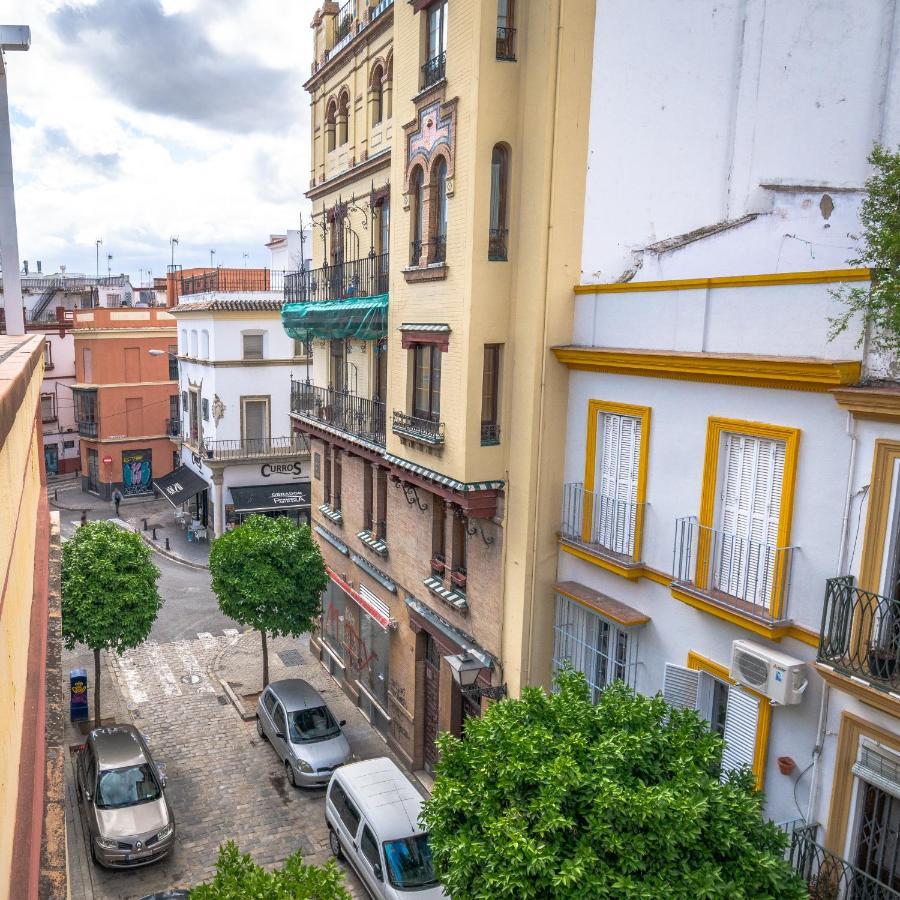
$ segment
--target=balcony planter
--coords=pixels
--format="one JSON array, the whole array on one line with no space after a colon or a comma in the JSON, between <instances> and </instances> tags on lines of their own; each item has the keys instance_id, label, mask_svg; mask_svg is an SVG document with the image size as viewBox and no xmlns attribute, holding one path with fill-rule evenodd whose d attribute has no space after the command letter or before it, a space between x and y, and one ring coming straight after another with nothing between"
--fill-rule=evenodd
<instances>
[{"instance_id":1,"label":"balcony planter","mask_svg":"<svg viewBox=\"0 0 900 900\"><path fill-rule=\"evenodd\" d=\"M791 757L785 756L778 756L777 762L780 773L784 775L790 775L796 770L796 763Z\"/></svg>"},{"instance_id":2,"label":"balcony planter","mask_svg":"<svg viewBox=\"0 0 900 900\"><path fill-rule=\"evenodd\" d=\"M446 563L442 557L438 556L434 556L431 560L431 567L433 572L441 577L446 570Z\"/></svg>"},{"instance_id":3,"label":"balcony planter","mask_svg":"<svg viewBox=\"0 0 900 900\"><path fill-rule=\"evenodd\" d=\"M465 588L467 576L465 572L458 570L451 572L451 580L456 587Z\"/></svg>"}]
</instances>

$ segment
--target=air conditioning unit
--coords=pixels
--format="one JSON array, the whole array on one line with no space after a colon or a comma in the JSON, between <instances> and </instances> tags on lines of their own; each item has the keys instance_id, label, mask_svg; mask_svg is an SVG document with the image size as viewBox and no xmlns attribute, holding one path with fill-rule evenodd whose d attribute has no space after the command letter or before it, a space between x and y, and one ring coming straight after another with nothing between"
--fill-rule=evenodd
<instances>
[{"instance_id":1,"label":"air conditioning unit","mask_svg":"<svg viewBox=\"0 0 900 900\"><path fill-rule=\"evenodd\" d=\"M730 678L738 684L747 687L767 697L774 703L781 705L790 705L799 703L808 685L804 662L751 641L735 640L732 644Z\"/></svg>"}]
</instances>

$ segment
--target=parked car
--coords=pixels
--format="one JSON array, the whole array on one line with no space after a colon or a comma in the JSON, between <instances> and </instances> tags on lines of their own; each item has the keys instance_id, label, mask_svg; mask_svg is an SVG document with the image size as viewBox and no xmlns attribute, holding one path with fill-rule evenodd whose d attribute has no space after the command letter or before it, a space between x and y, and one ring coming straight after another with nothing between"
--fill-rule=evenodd
<instances>
[{"instance_id":1,"label":"parked car","mask_svg":"<svg viewBox=\"0 0 900 900\"><path fill-rule=\"evenodd\" d=\"M343 766L332 775L326 795L326 816L332 853L339 858L346 858L357 872L372 896L381 900L400 900L413 897L417 900L435 900L448 897L435 876L427 834L418 823L423 801L417 790L393 761L385 756Z\"/></svg>"},{"instance_id":2,"label":"parked car","mask_svg":"<svg viewBox=\"0 0 900 900\"><path fill-rule=\"evenodd\" d=\"M260 736L269 740L284 765L288 780L293 786L320 787L326 785L335 768L346 763L350 756L350 747L341 729L345 721L337 721L318 692L303 679L287 679L268 684L259 699L257 707L257 730Z\"/></svg>"},{"instance_id":3,"label":"parked car","mask_svg":"<svg viewBox=\"0 0 900 900\"><path fill-rule=\"evenodd\" d=\"M175 839L175 820L164 791L166 778L154 761L143 735L131 725L117 725L91 730L77 758L76 784L80 807L87 822L91 856L95 863L112 868L129 868L146 865L162 858L172 849Z\"/></svg>"}]
</instances>

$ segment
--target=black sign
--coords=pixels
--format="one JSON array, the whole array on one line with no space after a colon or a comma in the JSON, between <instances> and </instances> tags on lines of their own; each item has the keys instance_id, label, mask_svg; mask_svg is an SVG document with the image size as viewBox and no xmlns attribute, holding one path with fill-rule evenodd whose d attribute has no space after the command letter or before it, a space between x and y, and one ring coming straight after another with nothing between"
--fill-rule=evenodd
<instances>
[{"instance_id":1,"label":"black sign","mask_svg":"<svg viewBox=\"0 0 900 900\"><path fill-rule=\"evenodd\" d=\"M302 463L298 460L297 462L277 463L266 463L261 466L260 470L263 477L270 477L273 475L289 475L302 476Z\"/></svg>"},{"instance_id":2,"label":"black sign","mask_svg":"<svg viewBox=\"0 0 900 900\"><path fill-rule=\"evenodd\" d=\"M154 481L154 485L166 499L176 507L185 503L198 493L208 488L207 483L189 467L183 465L172 472Z\"/></svg>"},{"instance_id":3,"label":"black sign","mask_svg":"<svg viewBox=\"0 0 900 900\"><path fill-rule=\"evenodd\" d=\"M235 514L247 514L253 512L266 512L284 509L308 509L310 505L310 483L305 481L296 483L234 487L230 488Z\"/></svg>"}]
</instances>

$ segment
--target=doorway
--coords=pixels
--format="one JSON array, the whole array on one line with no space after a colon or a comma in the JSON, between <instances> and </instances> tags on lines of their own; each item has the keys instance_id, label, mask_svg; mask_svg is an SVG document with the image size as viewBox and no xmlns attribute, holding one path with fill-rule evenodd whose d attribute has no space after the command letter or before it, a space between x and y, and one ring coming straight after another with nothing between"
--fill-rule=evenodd
<instances>
[{"instance_id":1,"label":"doorway","mask_svg":"<svg viewBox=\"0 0 900 900\"><path fill-rule=\"evenodd\" d=\"M426 634L425 650L423 671L424 677L424 710L423 733L423 749L424 767L427 772L433 773L438 759L438 751L435 743L438 735L438 722L441 649L430 634Z\"/></svg>"},{"instance_id":2,"label":"doorway","mask_svg":"<svg viewBox=\"0 0 900 900\"><path fill-rule=\"evenodd\" d=\"M88 468L87 481L87 491L92 493L99 494L99 464L98 453L96 449L88 448L87 453Z\"/></svg>"},{"instance_id":3,"label":"doorway","mask_svg":"<svg viewBox=\"0 0 900 900\"><path fill-rule=\"evenodd\" d=\"M859 781L861 797L860 816L856 839L856 866L863 872L895 890L900 890L900 798L866 781ZM859 885L864 888L869 886Z\"/></svg>"},{"instance_id":4,"label":"doorway","mask_svg":"<svg viewBox=\"0 0 900 900\"><path fill-rule=\"evenodd\" d=\"M45 445L44 449L45 463L46 476L57 475L59 471L58 448L56 443L51 445Z\"/></svg>"}]
</instances>

